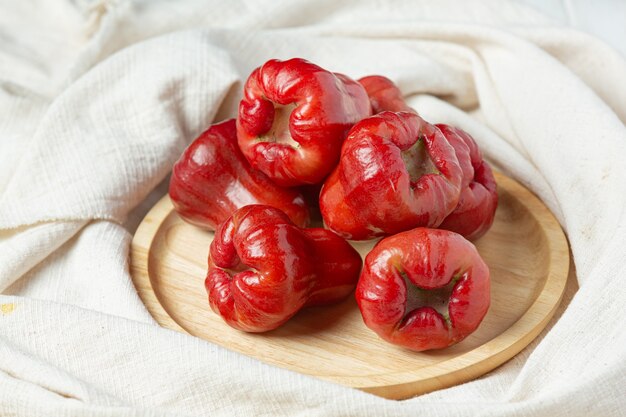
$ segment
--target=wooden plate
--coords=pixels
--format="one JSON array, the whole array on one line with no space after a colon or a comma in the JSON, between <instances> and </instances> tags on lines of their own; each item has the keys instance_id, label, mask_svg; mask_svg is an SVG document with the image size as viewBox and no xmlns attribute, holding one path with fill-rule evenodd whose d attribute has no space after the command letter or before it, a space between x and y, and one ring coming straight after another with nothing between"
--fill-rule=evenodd
<instances>
[{"instance_id":1,"label":"wooden plate","mask_svg":"<svg viewBox=\"0 0 626 417\"><path fill-rule=\"evenodd\" d=\"M137 230L131 245L131 273L139 295L157 322L167 328L188 333L273 365L366 391L386 398L401 399L471 380L495 368L515 355L534 339L548 322L558 305L565 288L569 265L569 256L567 242L559 225L550 212L534 195L510 178L497 173L500 200L493 228L475 244L490 268L492 279L492 302L490 310L478 330L458 345L439 351L416 353L386 343L364 325L353 297L333 307L304 309L282 327L266 334L248 334L232 329L210 310L204 286L208 249L213 234L184 223L174 211L168 196L163 197L149 212ZM363 255L372 247L373 243L358 243L357 247Z\"/></svg>"}]
</instances>

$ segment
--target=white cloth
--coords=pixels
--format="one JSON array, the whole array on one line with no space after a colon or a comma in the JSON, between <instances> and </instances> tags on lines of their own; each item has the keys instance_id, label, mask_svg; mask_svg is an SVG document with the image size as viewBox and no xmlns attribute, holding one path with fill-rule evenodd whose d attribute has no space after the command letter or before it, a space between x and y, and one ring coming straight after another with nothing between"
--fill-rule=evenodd
<instances>
[{"instance_id":1,"label":"white cloth","mask_svg":"<svg viewBox=\"0 0 626 417\"><path fill-rule=\"evenodd\" d=\"M626 348L624 315L626 255L626 64L620 56L592 37L554 24L531 10L514 3L499 1L276 1L100 1L87 8L82 2L4 2L0 14L0 355L0 414L23 416L269 415L440 416L482 415L625 416ZM299 56L354 77L380 72L397 81L421 114L433 122L454 123L472 133L495 165L533 190L555 214L568 234L576 268L561 315L540 339L502 367L473 382L397 403L266 365L190 336L157 327L137 296L128 273L127 256L132 231L149 206L165 192L163 181L183 147L212 122L233 116L246 74L265 59Z\"/></svg>"}]
</instances>

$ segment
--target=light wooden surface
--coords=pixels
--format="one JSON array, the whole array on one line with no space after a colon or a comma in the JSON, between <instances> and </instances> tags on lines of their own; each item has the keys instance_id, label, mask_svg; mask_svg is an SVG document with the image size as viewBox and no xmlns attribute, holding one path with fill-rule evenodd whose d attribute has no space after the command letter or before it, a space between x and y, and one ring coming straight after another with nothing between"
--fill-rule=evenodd
<instances>
[{"instance_id":1,"label":"light wooden surface","mask_svg":"<svg viewBox=\"0 0 626 417\"><path fill-rule=\"evenodd\" d=\"M353 297L335 306L303 310L282 327L266 334L248 334L232 329L210 310L204 286L208 249L213 234L184 223L175 213L168 197L163 197L145 217L134 236L131 249L131 273L139 295L154 318L164 327L191 334L273 365L356 388L387 398L401 399L471 380L495 368L515 355L536 337L549 321L559 303L565 287L569 265L568 246L562 230L548 209L532 194L512 179L496 173L500 202L493 228L475 244L490 268L492 279L492 302L490 310L478 330L458 345L439 351L416 353L386 343L365 327ZM372 242L355 245L364 255L372 246Z\"/></svg>"}]
</instances>

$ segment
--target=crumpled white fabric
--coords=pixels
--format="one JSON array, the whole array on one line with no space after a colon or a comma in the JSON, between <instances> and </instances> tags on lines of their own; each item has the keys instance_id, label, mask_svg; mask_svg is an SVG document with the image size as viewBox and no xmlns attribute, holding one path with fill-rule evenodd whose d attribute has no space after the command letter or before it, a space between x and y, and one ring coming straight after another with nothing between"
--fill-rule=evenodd
<instances>
[{"instance_id":1,"label":"crumpled white fabric","mask_svg":"<svg viewBox=\"0 0 626 417\"><path fill-rule=\"evenodd\" d=\"M89 3L64 1L6 2L0 17L0 414L21 416L300 415L408 416L515 415L577 416L588 415L620 416L626 408L626 334L624 320L626 257L626 64L620 56L592 37L555 24L516 3L500 1L255 1L119 1ZM399 402L392 401L275 368L193 337L160 328L143 307L129 277L127 257L132 232L148 208L165 192L166 175L184 147L211 122L233 117L246 75L266 59L299 56L354 77L380 72L397 81L411 103L429 121L456 124L473 134L493 164L534 191L556 215L568 235L575 265L564 303L548 331L510 362L474 382Z\"/></svg>"}]
</instances>

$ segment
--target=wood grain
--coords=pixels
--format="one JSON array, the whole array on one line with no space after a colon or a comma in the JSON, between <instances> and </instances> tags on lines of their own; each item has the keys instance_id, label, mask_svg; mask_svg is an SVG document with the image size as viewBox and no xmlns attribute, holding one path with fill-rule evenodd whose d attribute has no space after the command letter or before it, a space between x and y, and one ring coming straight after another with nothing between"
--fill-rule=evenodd
<instances>
[{"instance_id":1,"label":"wood grain","mask_svg":"<svg viewBox=\"0 0 626 417\"><path fill-rule=\"evenodd\" d=\"M515 181L496 173L500 201L493 228L475 244L492 272L492 302L490 310L478 330L458 345L439 351L416 353L386 343L365 327L353 297L335 306L305 309L280 328L265 334L247 334L230 328L209 308L204 283L207 266L207 256L212 234L184 223L175 213L168 197L163 197L144 218L134 237L131 248L131 273L139 295L154 318L164 327L191 334L273 365L366 391L386 398L401 399L471 380L495 368L515 355L533 340L549 321L559 303L565 287L569 265L568 245L560 226L546 207L531 193ZM372 242L354 244L363 255L373 246Z\"/></svg>"}]
</instances>

